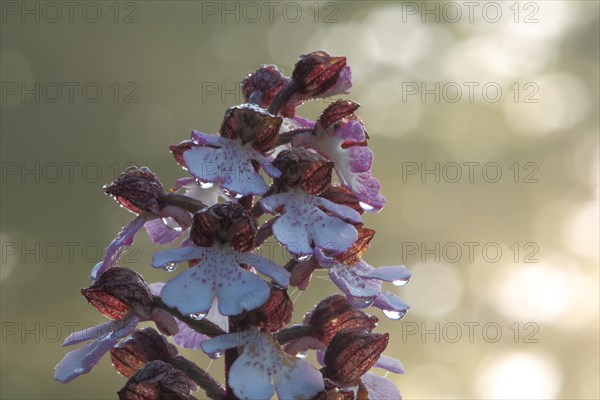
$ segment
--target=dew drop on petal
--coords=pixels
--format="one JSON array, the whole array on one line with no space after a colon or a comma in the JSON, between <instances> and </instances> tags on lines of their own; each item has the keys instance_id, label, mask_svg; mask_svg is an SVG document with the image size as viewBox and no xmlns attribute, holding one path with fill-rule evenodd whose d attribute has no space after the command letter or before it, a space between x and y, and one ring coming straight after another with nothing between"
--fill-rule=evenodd
<instances>
[{"instance_id":1,"label":"dew drop on petal","mask_svg":"<svg viewBox=\"0 0 600 400\"><path fill-rule=\"evenodd\" d=\"M213 359L217 359L220 358L222 354L220 352L217 352L209 354L209 357Z\"/></svg>"},{"instance_id":2,"label":"dew drop on petal","mask_svg":"<svg viewBox=\"0 0 600 400\"><path fill-rule=\"evenodd\" d=\"M174 231L178 232L182 232L184 230L183 229L173 218L169 217L164 217L166 218L162 218L162 221L166 227Z\"/></svg>"},{"instance_id":3,"label":"dew drop on petal","mask_svg":"<svg viewBox=\"0 0 600 400\"><path fill-rule=\"evenodd\" d=\"M82 368L77 368L72 371L76 374L79 374L84 372L84 369Z\"/></svg>"},{"instance_id":4,"label":"dew drop on petal","mask_svg":"<svg viewBox=\"0 0 600 400\"><path fill-rule=\"evenodd\" d=\"M406 311L388 310L382 310L385 316L390 319L393 320L398 320L402 318L406 315Z\"/></svg>"},{"instance_id":5,"label":"dew drop on petal","mask_svg":"<svg viewBox=\"0 0 600 400\"><path fill-rule=\"evenodd\" d=\"M351 301L354 306L358 308L365 308L370 306L375 302L376 298L376 296L372 296L374 297L353 297Z\"/></svg>"},{"instance_id":6,"label":"dew drop on petal","mask_svg":"<svg viewBox=\"0 0 600 400\"><path fill-rule=\"evenodd\" d=\"M368 212L374 210L374 207L371 206L365 203L361 202L359 202L360 207L364 210Z\"/></svg>"},{"instance_id":7,"label":"dew drop on petal","mask_svg":"<svg viewBox=\"0 0 600 400\"><path fill-rule=\"evenodd\" d=\"M173 272L177 267L177 263L173 262L169 262L164 265L163 265L162 269L168 272Z\"/></svg>"},{"instance_id":8,"label":"dew drop on petal","mask_svg":"<svg viewBox=\"0 0 600 400\"><path fill-rule=\"evenodd\" d=\"M202 189L210 189L214 187L215 183L213 182L206 182L199 179L196 179L196 184Z\"/></svg>"},{"instance_id":9,"label":"dew drop on petal","mask_svg":"<svg viewBox=\"0 0 600 400\"><path fill-rule=\"evenodd\" d=\"M298 255L300 256L296 257L296 260L301 262L309 260L312 256L312 254L307 254L305 255Z\"/></svg>"},{"instance_id":10,"label":"dew drop on petal","mask_svg":"<svg viewBox=\"0 0 600 400\"><path fill-rule=\"evenodd\" d=\"M201 320L205 318L207 314L208 313L192 313L194 314L189 314L189 317L192 319L197 320Z\"/></svg>"},{"instance_id":11,"label":"dew drop on petal","mask_svg":"<svg viewBox=\"0 0 600 400\"><path fill-rule=\"evenodd\" d=\"M308 350L306 350L304 351L297 354L296 353L296 357L302 359L306 358L307 354L308 354Z\"/></svg>"},{"instance_id":12,"label":"dew drop on petal","mask_svg":"<svg viewBox=\"0 0 600 400\"><path fill-rule=\"evenodd\" d=\"M409 281L409 278L405 279L400 279L392 281L392 283L394 286L398 286L398 287L406 285Z\"/></svg>"}]
</instances>

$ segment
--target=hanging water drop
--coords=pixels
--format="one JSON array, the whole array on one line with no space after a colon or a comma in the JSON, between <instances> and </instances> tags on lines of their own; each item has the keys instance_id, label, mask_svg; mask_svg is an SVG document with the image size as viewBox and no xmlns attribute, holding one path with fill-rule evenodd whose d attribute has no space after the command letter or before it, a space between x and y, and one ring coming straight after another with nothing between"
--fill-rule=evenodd
<instances>
[{"instance_id":1,"label":"hanging water drop","mask_svg":"<svg viewBox=\"0 0 600 400\"><path fill-rule=\"evenodd\" d=\"M200 188L205 189L209 189L214 187L215 183L213 182L206 182L196 178L196 183Z\"/></svg>"},{"instance_id":2,"label":"hanging water drop","mask_svg":"<svg viewBox=\"0 0 600 400\"><path fill-rule=\"evenodd\" d=\"M384 315L388 318L394 320L398 320L402 318L406 315L406 311L405 310L401 311L395 310L383 310Z\"/></svg>"},{"instance_id":3,"label":"hanging water drop","mask_svg":"<svg viewBox=\"0 0 600 400\"><path fill-rule=\"evenodd\" d=\"M373 211L374 209L374 207L370 205L363 202L359 202L360 207L364 210L368 212Z\"/></svg>"},{"instance_id":4,"label":"hanging water drop","mask_svg":"<svg viewBox=\"0 0 600 400\"><path fill-rule=\"evenodd\" d=\"M192 319L197 320L201 320L205 318L207 314L208 313L193 313L188 316Z\"/></svg>"},{"instance_id":5,"label":"hanging water drop","mask_svg":"<svg viewBox=\"0 0 600 400\"><path fill-rule=\"evenodd\" d=\"M312 256L312 254L308 254L304 255L298 255L300 256L296 257L297 261L301 261L300 262L309 260Z\"/></svg>"},{"instance_id":6,"label":"hanging water drop","mask_svg":"<svg viewBox=\"0 0 600 400\"><path fill-rule=\"evenodd\" d=\"M213 359L217 359L221 357L222 354L220 352L216 352L209 355L209 357Z\"/></svg>"},{"instance_id":7,"label":"hanging water drop","mask_svg":"<svg viewBox=\"0 0 600 400\"><path fill-rule=\"evenodd\" d=\"M229 190L223 187L221 187L222 192L227 196L229 197L233 197L234 193Z\"/></svg>"},{"instance_id":8,"label":"hanging water drop","mask_svg":"<svg viewBox=\"0 0 600 400\"><path fill-rule=\"evenodd\" d=\"M392 283L393 285L398 287L403 286L407 284L409 280L409 278L405 278L403 279L399 279L392 281Z\"/></svg>"},{"instance_id":9,"label":"hanging water drop","mask_svg":"<svg viewBox=\"0 0 600 400\"><path fill-rule=\"evenodd\" d=\"M309 350L304 350L306 351L301 352L297 354L296 353L296 358L298 358L303 359L307 357L308 351Z\"/></svg>"},{"instance_id":10,"label":"hanging water drop","mask_svg":"<svg viewBox=\"0 0 600 400\"><path fill-rule=\"evenodd\" d=\"M173 262L168 262L162 267L163 269L164 270L168 272L173 272L177 267L177 263Z\"/></svg>"}]
</instances>

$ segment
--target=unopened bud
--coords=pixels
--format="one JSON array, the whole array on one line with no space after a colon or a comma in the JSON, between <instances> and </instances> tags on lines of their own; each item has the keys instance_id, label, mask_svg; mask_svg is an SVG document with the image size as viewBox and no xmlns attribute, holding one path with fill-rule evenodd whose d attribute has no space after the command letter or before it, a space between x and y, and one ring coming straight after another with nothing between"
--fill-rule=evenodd
<instances>
[{"instance_id":1,"label":"unopened bud","mask_svg":"<svg viewBox=\"0 0 600 400\"><path fill-rule=\"evenodd\" d=\"M317 128L317 131L324 131L326 130L335 123L347 117L353 116L354 112L360 107L360 104L350 100L344 100L340 99L330 105L323 111L316 124Z\"/></svg>"},{"instance_id":2,"label":"unopened bud","mask_svg":"<svg viewBox=\"0 0 600 400\"><path fill-rule=\"evenodd\" d=\"M292 148L294 149L281 151L273 162L273 165L282 172L282 175L275 181L277 185L284 185L290 187L300 186L302 190L309 194L316 195L326 190L330 185L334 163L319 154L310 151L303 148Z\"/></svg>"},{"instance_id":3,"label":"unopened bud","mask_svg":"<svg viewBox=\"0 0 600 400\"><path fill-rule=\"evenodd\" d=\"M302 56L296 64L292 75L292 79L302 92L306 93L310 96L317 96L334 86L339 78L343 68L346 66L346 57L334 57L323 51L316 51Z\"/></svg>"},{"instance_id":4,"label":"unopened bud","mask_svg":"<svg viewBox=\"0 0 600 400\"><path fill-rule=\"evenodd\" d=\"M150 327L134 332L131 337L111 349L110 352L113 365L120 374L128 378L132 376L137 370L150 361L159 360L166 362L173 357L178 354L176 347L168 342L166 338Z\"/></svg>"},{"instance_id":5,"label":"unopened bud","mask_svg":"<svg viewBox=\"0 0 600 400\"><path fill-rule=\"evenodd\" d=\"M254 241L257 229L257 224L256 219L240 204L229 202L217 204L211 207L202 210L195 214L193 218L193 222L190 234L190 238L197 246L208 247L212 246L215 240L222 243L230 243L233 249L243 252L251 250L254 246Z\"/></svg>"},{"instance_id":6,"label":"unopened bud","mask_svg":"<svg viewBox=\"0 0 600 400\"><path fill-rule=\"evenodd\" d=\"M121 173L117 179L110 184L104 186L105 193L114 196L121 205L131 211L137 214L142 210L157 214L164 205L164 188L156 176L146 167L139 168L131 166Z\"/></svg>"},{"instance_id":7,"label":"unopened bud","mask_svg":"<svg viewBox=\"0 0 600 400\"><path fill-rule=\"evenodd\" d=\"M126 384L118 393L119 400L192 400L190 384L184 372L178 370L166 363L156 360L148 363L140 369L128 380Z\"/></svg>"},{"instance_id":8,"label":"unopened bud","mask_svg":"<svg viewBox=\"0 0 600 400\"><path fill-rule=\"evenodd\" d=\"M241 85L243 94L246 101L253 101L260 105L263 108L268 108L271 104L276 94L289 82L289 78L285 77L280 69L273 65L264 65L250 74L243 80Z\"/></svg>"},{"instance_id":9,"label":"unopened bud","mask_svg":"<svg viewBox=\"0 0 600 400\"><path fill-rule=\"evenodd\" d=\"M354 383L372 367L376 363L380 356L387 346L389 339L389 334L379 334L373 333L360 329L349 329L338 332L332 339L326 351L324 359L326 366L324 372L325 376L339 383Z\"/></svg>"},{"instance_id":10,"label":"unopened bud","mask_svg":"<svg viewBox=\"0 0 600 400\"><path fill-rule=\"evenodd\" d=\"M356 328L360 328L369 332L373 330L376 326L378 321L377 317L368 315L352 306L345 296L337 294L328 297L320 301L310 313L306 315L304 319L305 323L310 324L314 329L314 336L327 346L333 338L339 331Z\"/></svg>"},{"instance_id":11,"label":"unopened bud","mask_svg":"<svg viewBox=\"0 0 600 400\"><path fill-rule=\"evenodd\" d=\"M131 309L141 317L145 319L149 319L152 311L152 295L148 286L140 274L127 268L119 267L114 267L104 272L92 286L81 290L81 292L86 298L99 312L108 317L114 319L122 319Z\"/></svg>"},{"instance_id":12,"label":"unopened bud","mask_svg":"<svg viewBox=\"0 0 600 400\"><path fill-rule=\"evenodd\" d=\"M226 112L220 130L221 136L231 139L240 139L243 145L252 141L252 147L256 150L263 153L273 148L277 142L279 129L283 120L281 117L276 117L265 110L253 104L248 103L229 108Z\"/></svg>"}]
</instances>

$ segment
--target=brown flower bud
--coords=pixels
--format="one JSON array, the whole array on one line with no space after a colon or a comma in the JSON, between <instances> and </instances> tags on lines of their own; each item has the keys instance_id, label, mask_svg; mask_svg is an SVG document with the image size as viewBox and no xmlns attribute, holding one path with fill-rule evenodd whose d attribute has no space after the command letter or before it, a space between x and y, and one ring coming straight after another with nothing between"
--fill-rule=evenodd
<instances>
[{"instance_id":1,"label":"brown flower bud","mask_svg":"<svg viewBox=\"0 0 600 400\"><path fill-rule=\"evenodd\" d=\"M296 84L301 92L307 93L311 96L317 96L332 87L337 81L343 68L346 66L346 57L334 57L323 51L317 51L301 56L292 74L292 79Z\"/></svg>"},{"instance_id":2,"label":"brown flower bud","mask_svg":"<svg viewBox=\"0 0 600 400\"><path fill-rule=\"evenodd\" d=\"M335 203L347 206L353 209L361 214L364 213L364 209L361 206L359 201L354 194L347 189L343 187L339 186L330 186L323 192L319 196L329 200Z\"/></svg>"},{"instance_id":3,"label":"brown flower bud","mask_svg":"<svg viewBox=\"0 0 600 400\"><path fill-rule=\"evenodd\" d=\"M269 113L265 110L253 104L248 103L229 108L226 112L220 130L221 136L231 139L240 139L243 144L252 142L252 147L256 150L263 153L273 148L277 141L279 129L283 120L281 117L275 116Z\"/></svg>"},{"instance_id":4,"label":"brown flower bud","mask_svg":"<svg viewBox=\"0 0 600 400\"><path fill-rule=\"evenodd\" d=\"M119 400L188 400L195 399L190 395L191 391L190 385L185 373L174 368L170 365L161 361L156 360L149 362L132 376L118 393Z\"/></svg>"},{"instance_id":5,"label":"brown flower bud","mask_svg":"<svg viewBox=\"0 0 600 400\"><path fill-rule=\"evenodd\" d=\"M323 111L316 124L316 131L324 131L326 130L335 123L345 118L353 115L356 110L360 107L360 104L350 100L344 100L340 99L330 105Z\"/></svg>"},{"instance_id":6,"label":"brown flower bud","mask_svg":"<svg viewBox=\"0 0 600 400\"><path fill-rule=\"evenodd\" d=\"M376 233L375 230L369 229L361 225L359 226L355 226L358 232L358 238L356 242L347 250L334 256L335 259L342 264L350 266L354 265L359 262L364 254L367 250L370 242Z\"/></svg>"},{"instance_id":7,"label":"brown flower bud","mask_svg":"<svg viewBox=\"0 0 600 400\"><path fill-rule=\"evenodd\" d=\"M362 311L353 307L345 296L337 294L328 297L320 301L311 312L306 315L304 319L305 323L310 324L315 330L314 336L326 345L328 345L337 332L348 329L359 328L371 332L376 326L378 321L377 317L367 315Z\"/></svg>"},{"instance_id":8,"label":"brown flower bud","mask_svg":"<svg viewBox=\"0 0 600 400\"><path fill-rule=\"evenodd\" d=\"M117 179L110 184L104 186L105 193L114 196L121 205L134 213L138 213L143 210L158 214L161 208L164 204L164 199L165 193L162 185L156 176L146 167L137 167L131 166L121 173Z\"/></svg>"},{"instance_id":9,"label":"brown flower bud","mask_svg":"<svg viewBox=\"0 0 600 400\"><path fill-rule=\"evenodd\" d=\"M242 91L246 101L255 101L263 108L268 108L271 104L276 94L289 82L289 78L285 77L280 69L273 65L264 65L247 76L242 82Z\"/></svg>"},{"instance_id":10,"label":"brown flower bud","mask_svg":"<svg viewBox=\"0 0 600 400\"><path fill-rule=\"evenodd\" d=\"M149 319L152 311L152 295L149 288L141 275L130 269L121 267L115 267L105 271L91 287L80 290L86 298L99 312L108 317L114 319L121 319L131 310L135 311L139 316L145 319Z\"/></svg>"},{"instance_id":11,"label":"brown flower bud","mask_svg":"<svg viewBox=\"0 0 600 400\"><path fill-rule=\"evenodd\" d=\"M120 374L128 378L132 376L135 372L145 364L150 361L159 360L167 362L173 357L178 354L176 347L168 342L165 337L152 328L147 328L134 332L131 337L111 349L110 352L113 365Z\"/></svg>"},{"instance_id":12,"label":"brown flower bud","mask_svg":"<svg viewBox=\"0 0 600 400\"><path fill-rule=\"evenodd\" d=\"M264 305L260 308L261 317L257 326L270 333L274 333L279 331L291 321L293 312L293 304L287 292L287 289L279 288L272 286L269 298Z\"/></svg>"},{"instance_id":13,"label":"brown flower bud","mask_svg":"<svg viewBox=\"0 0 600 400\"><path fill-rule=\"evenodd\" d=\"M183 153L188 150L189 150L194 146L194 142L191 140L185 140L176 145L170 145L169 148L175 159L180 166L187 167L183 157Z\"/></svg>"},{"instance_id":14,"label":"brown flower bud","mask_svg":"<svg viewBox=\"0 0 600 400\"><path fill-rule=\"evenodd\" d=\"M282 172L281 176L274 181L279 186L284 185L289 187L300 186L302 190L309 194L316 195L324 191L331 183L332 174L334 163L319 154L303 148L292 148L294 149L281 151L273 162L273 165Z\"/></svg>"},{"instance_id":15,"label":"brown flower bud","mask_svg":"<svg viewBox=\"0 0 600 400\"><path fill-rule=\"evenodd\" d=\"M256 220L244 207L239 204L230 202L220 203L200 211L194 215L192 227L190 233L190 238L197 246L206 247L212 246L215 240L224 243L230 243L233 249L243 252L251 250L254 246L254 241L257 229L257 224Z\"/></svg>"},{"instance_id":16,"label":"brown flower bud","mask_svg":"<svg viewBox=\"0 0 600 400\"><path fill-rule=\"evenodd\" d=\"M324 376L325 376L339 383L354 383L372 367L376 363L380 356L387 346L389 339L389 333L381 334L371 333L361 329L349 329L338 332L332 339L326 351L324 358L325 363Z\"/></svg>"}]
</instances>

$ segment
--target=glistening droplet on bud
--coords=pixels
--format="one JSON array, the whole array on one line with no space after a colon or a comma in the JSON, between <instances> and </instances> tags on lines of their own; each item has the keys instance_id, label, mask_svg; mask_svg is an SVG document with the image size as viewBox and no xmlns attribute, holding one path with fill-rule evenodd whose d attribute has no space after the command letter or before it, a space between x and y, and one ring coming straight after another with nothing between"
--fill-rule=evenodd
<instances>
[{"instance_id":1,"label":"glistening droplet on bud","mask_svg":"<svg viewBox=\"0 0 600 400\"><path fill-rule=\"evenodd\" d=\"M409 278L405 278L407 279L398 279L393 281L392 284L395 286L399 287L403 286L407 284L409 280Z\"/></svg>"}]
</instances>

